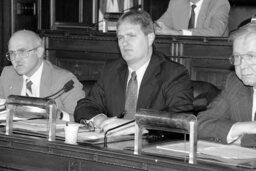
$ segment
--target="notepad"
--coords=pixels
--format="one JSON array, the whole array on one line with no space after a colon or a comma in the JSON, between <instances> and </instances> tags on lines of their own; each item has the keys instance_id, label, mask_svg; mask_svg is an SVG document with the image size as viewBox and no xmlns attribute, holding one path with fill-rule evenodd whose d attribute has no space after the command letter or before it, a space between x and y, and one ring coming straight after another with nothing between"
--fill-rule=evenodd
<instances>
[{"instance_id":1,"label":"notepad","mask_svg":"<svg viewBox=\"0 0 256 171\"><path fill-rule=\"evenodd\" d=\"M213 156L220 158L227 159L232 159L236 160L245 159L256 159L256 150L254 149L245 148L240 146L234 145L228 145L205 141L200 140L199 142L198 140L198 148L197 153L206 155ZM182 142L177 142L179 143L173 143L162 145L158 145L156 148L164 150L174 151L176 152L189 153L189 144L187 141L186 143Z\"/></svg>"}]
</instances>

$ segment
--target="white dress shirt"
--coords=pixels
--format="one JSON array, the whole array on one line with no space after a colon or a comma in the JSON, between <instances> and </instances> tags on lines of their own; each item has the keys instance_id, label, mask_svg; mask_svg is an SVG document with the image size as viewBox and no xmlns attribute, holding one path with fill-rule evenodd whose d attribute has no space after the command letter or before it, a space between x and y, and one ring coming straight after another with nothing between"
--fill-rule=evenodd
<instances>
[{"instance_id":1,"label":"white dress shirt","mask_svg":"<svg viewBox=\"0 0 256 171\"><path fill-rule=\"evenodd\" d=\"M31 89L32 87L32 93L33 97L40 97L40 85L42 73L43 65L44 62L43 61L39 68L31 77L26 77L28 76L23 75L23 89L22 87L21 95L26 96L26 79L27 79L31 80L33 84L32 83Z\"/></svg>"},{"instance_id":2,"label":"white dress shirt","mask_svg":"<svg viewBox=\"0 0 256 171\"><path fill-rule=\"evenodd\" d=\"M195 14L195 24L194 25L196 29L197 21L199 14L203 1L204 0L200 0L195 4L196 6L195 10L194 8ZM183 35L192 35L192 32L188 30L184 29L182 31ZM194 3L190 2L190 6L194 5L192 4ZM191 9L190 11L190 16L191 14Z\"/></svg>"},{"instance_id":3,"label":"white dress shirt","mask_svg":"<svg viewBox=\"0 0 256 171\"><path fill-rule=\"evenodd\" d=\"M136 77L138 85L137 96L138 97L139 92L141 83L145 72L149 64L150 60L148 61L144 64L137 70L136 69L136 73L137 77ZM131 73L134 71L129 67L128 66L129 73L127 81L127 85L128 87L128 83L130 79L131 75Z\"/></svg>"}]
</instances>

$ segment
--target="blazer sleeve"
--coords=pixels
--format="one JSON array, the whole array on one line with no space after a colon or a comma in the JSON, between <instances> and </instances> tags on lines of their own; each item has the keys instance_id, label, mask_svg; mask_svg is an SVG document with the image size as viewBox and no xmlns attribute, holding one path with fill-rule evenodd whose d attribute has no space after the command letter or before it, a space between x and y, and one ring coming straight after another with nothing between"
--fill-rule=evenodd
<instances>
[{"instance_id":1,"label":"blazer sleeve","mask_svg":"<svg viewBox=\"0 0 256 171\"><path fill-rule=\"evenodd\" d=\"M4 79L4 75L6 75L7 71L6 73L6 68L4 68L1 74L0 81L0 98L4 98L2 99L6 98L4 91L4 81L5 83Z\"/></svg>"},{"instance_id":2,"label":"blazer sleeve","mask_svg":"<svg viewBox=\"0 0 256 171\"><path fill-rule=\"evenodd\" d=\"M64 109L63 110L68 113L73 115L74 113L74 111L78 101L83 98L85 97L85 92L83 90L83 86L74 74L70 73L66 73L64 80L63 78L63 83L60 85L63 85L69 81L69 80L73 80L74 84L74 87L69 91L60 96L61 104L62 104Z\"/></svg>"},{"instance_id":3,"label":"blazer sleeve","mask_svg":"<svg viewBox=\"0 0 256 171\"><path fill-rule=\"evenodd\" d=\"M197 117L198 121L198 132L199 138L205 139L209 139L218 142L227 143L227 136L232 126L236 121L232 120L231 117L231 103L230 98L232 98L232 93L229 92L230 88L233 84L231 80L232 80L232 75L229 75L227 79L224 90L214 99L212 103L208 106L206 111L200 112Z\"/></svg>"},{"instance_id":4,"label":"blazer sleeve","mask_svg":"<svg viewBox=\"0 0 256 171\"><path fill-rule=\"evenodd\" d=\"M185 112L189 112L193 111L193 92L192 83L189 76L188 71L182 66L183 67L178 67L172 70L172 75L176 75L168 83L164 93L166 98L166 103L168 107L168 111L176 113Z\"/></svg>"},{"instance_id":5,"label":"blazer sleeve","mask_svg":"<svg viewBox=\"0 0 256 171\"><path fill-rule=\"evenodd\" d=\"M173 4L173 0L170 0L169 4L167 9L164 13L158 20L158 21L162 22L167 26L170 28L173 28L172 15L171 11L172 9Z\"/></svg>"}]
</instances>

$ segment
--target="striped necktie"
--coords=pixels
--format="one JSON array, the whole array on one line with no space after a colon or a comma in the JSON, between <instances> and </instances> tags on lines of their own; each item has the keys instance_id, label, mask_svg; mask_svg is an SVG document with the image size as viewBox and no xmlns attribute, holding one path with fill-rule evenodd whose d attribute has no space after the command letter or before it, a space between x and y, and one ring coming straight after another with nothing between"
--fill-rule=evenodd
<instances>
[{"instance_id":1,"label":"striped necktie","mask_svg":"<svg viewBox=\"0 0 256 171\"><path fill-rule=\"evenodd\" d=\"M136 113L137 101L137 88L138 90L137 76L135 71L133 71L131 75L131 77L128 83L126 94L125 107L125 113L126 113L124 117L126 119L134 119L135 113Z\"/></svg>"},{"instance_id":2,"label":"striped necktie","mask_svg":"<svg viewBox=\"0 0 256 171\"><path fill-rule=\"evenodd\" d=\"M188 29L195 28L195 10L196 6L194 3L191 7L191 16L189 22Z\"/></svg>"},{"instance_id":3,"label":"striped necktie","mask_svg":"<svg viewBox=\"0 0 256 171\"><path fill-rule=\"evenodd\" d=\"M32 84L33 84L31 80L27 79L26 80L26 96L28 96L32 97L33 96L32 89Z\"/></svg>"}]
</instances>

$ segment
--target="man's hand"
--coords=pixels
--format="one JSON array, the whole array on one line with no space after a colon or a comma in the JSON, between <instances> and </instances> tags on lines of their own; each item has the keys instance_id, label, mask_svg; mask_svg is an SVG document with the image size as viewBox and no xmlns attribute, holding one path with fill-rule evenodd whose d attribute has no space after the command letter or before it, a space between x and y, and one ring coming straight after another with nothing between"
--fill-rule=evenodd
<instances>
[{"instance_id":1,"label":"man's hand","mask_svg":"<svg viewBox=\"0 0 256 171\"><path fill-rule=\"evenodd\" d=\"M163 22L158 22L160 21L156 22L155 23L155 33L159 35L182 35L182 32L168 28Z\"/></svg>"},{"instance_id":2,"label":"man's hand","mask_svg":"<svg viewBox=\"0 0 256 171\"><path fill-rule=\"evenodd\" d=\"M111 117L113 118L109 118L103 121L100 126L101 127L99 128L105 132L110 129L115 127L119 125L121 125L130 121L131 120L124 119L120 119L116 117Z\"/></svg>"},{"instance_id":3,"label":"man's hand","mask_svg":"<svg viewBox=\"0 0 256 171\"><path fill-rule=\"evenodd\" d=\"M256 122L254 121L251 121L247 122L238 122L234 124L232 128L231 137L239 137L245 134L256 134Z\"/></svg>"},{"instance_id":4,"label":"man's hand","mask_svg":"<svg viewBox=\"0 0 256 171\"><path fill-rule=\"evenodd\" d=\"M93 118L93 121L95 128L101 128L101 124L106 120L109 118L104 114L99 114L97 115Z\"/></svg>"}]
</instances>

